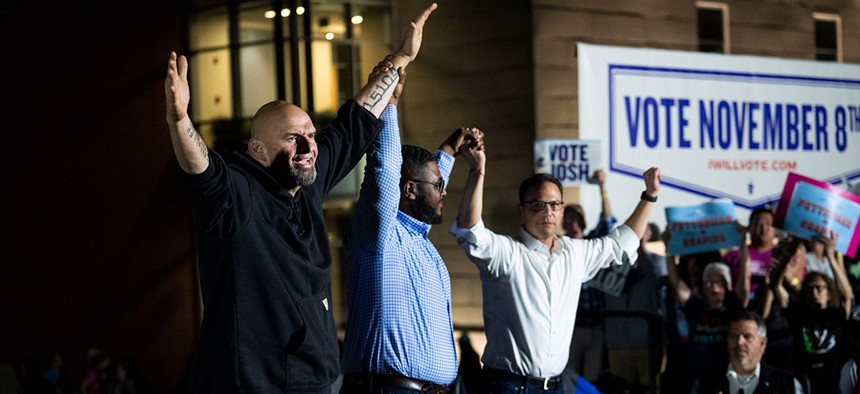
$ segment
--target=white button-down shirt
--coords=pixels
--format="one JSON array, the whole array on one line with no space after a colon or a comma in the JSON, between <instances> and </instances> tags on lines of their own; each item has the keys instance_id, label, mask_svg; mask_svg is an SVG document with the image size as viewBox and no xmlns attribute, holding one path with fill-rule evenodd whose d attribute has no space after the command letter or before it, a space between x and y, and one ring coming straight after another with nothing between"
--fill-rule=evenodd
<instances>
[{"instance_id":1,"label":"white button-down shirt","mask_svg":"<svg viewBox=\"0 0 860 394\"><path fill-rule=\"evenodd\" d=\"M751 375L741 375L732 369L731 363L727 371L726 376L729 383L729 393L738 393L744 389L743 393L752 394L759 382L760 370L760 364L757 365L753 374Z\"/></svg>"},{"instance_id":2,"label":"white button-down shirt","mask_svg":"<svg viewBox=\"0 0 860 394\"><path fill-rule=\"evenodd\" d=\"M487 341L482 360L485 366L531 377L550 377L560 375L567 364L581 285L596 275L599 270L612 264L635 260L639 240L634 231L625 225L615 229L606 237L590 240L577 240L564 236L556 237L552 250L520 228L519 240L496 234L485 228L482 220L469 229L459 229L456 220L450 230L470 259L479 269L483 285L483 312Z\"/></svg>"},{"instance_id":3,"label":"white button-down shirt","mask_svg":"<svg viewBox=\"0 0 860 394\"><path fill-rule=\"evenodd\" d=\"M732 369L732 365L730 363L727 370L726 376L729 383L729 394L750 394L754 393L755 389L758 385L760 379L761 367L760 363L757 365L752 375L741 375ZM797 379L793 379L796 394L804 394L804 390Z\"/></svg>"}]
</instances>

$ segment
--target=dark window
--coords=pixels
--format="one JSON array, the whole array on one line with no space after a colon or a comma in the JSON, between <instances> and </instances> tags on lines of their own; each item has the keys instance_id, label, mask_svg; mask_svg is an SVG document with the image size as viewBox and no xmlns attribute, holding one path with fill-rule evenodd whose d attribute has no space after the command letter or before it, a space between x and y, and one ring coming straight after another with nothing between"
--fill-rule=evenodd
<instances>
[{"instance_id":1,"label":"dark window","mask_svg":"<svg viewBox=\"0 0 860 394\"><path fill-rule=\"evenodd\" d=\"M816 60L829 61L838 61L837 29L837 21L833 20L815 20L815 32L816 54Z\"/></svg>"},{"instance_id":2,"label":"dark window","mask_svg":"<svg viewBox=\"0 0 860 394\"><path fill-rule=\"evenodd\" d=\"M725 52L724 40L723 21L723 10L714 8L699 8L697 17L698 25L699 52L714 52L721 53Z\"/></svg>"}]
</instances>

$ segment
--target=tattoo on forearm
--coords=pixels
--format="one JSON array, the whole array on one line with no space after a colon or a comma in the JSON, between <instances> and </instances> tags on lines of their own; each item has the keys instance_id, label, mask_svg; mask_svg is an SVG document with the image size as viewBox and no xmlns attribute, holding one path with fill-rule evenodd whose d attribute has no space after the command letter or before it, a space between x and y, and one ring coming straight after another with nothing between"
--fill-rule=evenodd
<instances>
[{"instance_id":1,"label":"tattoo on forearm","mask_svg":"<svg viewBox=\"0 0 860 394\"><path fill-rule=\"evenodd\" d=\"M199 133L197 133L193 126L189 126L186 130L187 134L197 146L200 150L206 160L208 161L208 149Z\"/></svg>"},{"instance_id":2,"label":"tattoo on forearm","mask_svg":"<svg viewBox=\"0 0 860 394\"><path fill-rule=\"evenodd\" d=\"M388 74L383 74L380 80L376 85L369 97L371 101L366 101L361 104L366 108L371 110L382 101L383 96L394 86L396 86L399 76L397 70L389 69Z\"/></svg>"}]
</instances>

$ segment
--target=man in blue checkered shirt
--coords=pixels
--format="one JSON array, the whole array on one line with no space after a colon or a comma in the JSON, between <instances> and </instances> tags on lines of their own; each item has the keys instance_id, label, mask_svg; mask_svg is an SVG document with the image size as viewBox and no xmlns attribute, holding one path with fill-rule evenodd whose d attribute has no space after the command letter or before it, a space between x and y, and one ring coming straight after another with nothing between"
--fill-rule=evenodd
<instances>
[{"instance_id":1,"label":"man in blue checkered shirt","mask_svg":"<svg viewBox=\"0 0 860 394\"><path fill-rule=\"evenodd\" d=\"M457 375L457 362L452 323L450 278L444 262L428 237L431 225L440 224L445 188L461 143L482 144L482 134L478 129L462 128L457 130L432 154L421 147L400 144L396 102L403 87L399 86L382 116L384 128L368 152L364 180L356 206L351 229L344 242L348 274L348 316L342 364L344 379L341 393L396 392L440 393L446 391Z\"/></svg>"}]
</instances>

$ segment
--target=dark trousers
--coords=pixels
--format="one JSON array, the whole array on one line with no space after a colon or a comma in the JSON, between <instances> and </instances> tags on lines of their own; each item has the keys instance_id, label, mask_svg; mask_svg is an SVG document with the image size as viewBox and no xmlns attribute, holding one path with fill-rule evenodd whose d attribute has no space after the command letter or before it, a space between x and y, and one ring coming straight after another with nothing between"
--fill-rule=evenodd
<instances>
[{"instance_id":1,"label":"dark trousers","mask_svg":"<svg viewBox=\"0 0 860 394\"><path fill-rule=\"evenodd\" d=\"M564 390L560 375L547 380L532 378L521 376L508 372L485 367L484 371L481 377L481 389L483 394L564 394Z\"/></svg>"}]
</instances>

